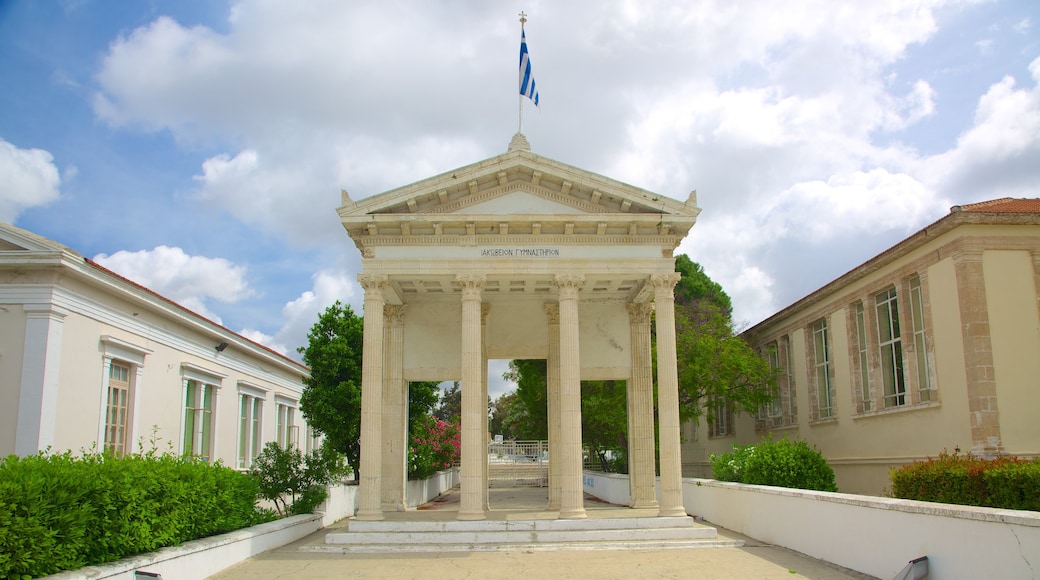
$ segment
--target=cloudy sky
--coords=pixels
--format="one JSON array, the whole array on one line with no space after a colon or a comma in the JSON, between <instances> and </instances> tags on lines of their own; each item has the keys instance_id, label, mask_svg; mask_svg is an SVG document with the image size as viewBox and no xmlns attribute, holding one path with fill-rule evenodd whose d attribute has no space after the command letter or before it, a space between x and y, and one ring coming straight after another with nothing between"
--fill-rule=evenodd
<instances>
[{"instance_id":1,"label":"cloudy sky","mask_svg":"<svg viewBox=\"0 0 1040 580\"><path fill-rule=\"evenodd\" d=\"M1040 196L1040 5L1035 0L703 1L395 0L217 1L0 0L0 219L53 239L257 341L294 356L320 311L339 298L361 313L362 294L355 281L361 259L335 215L342 187L356 200L504 152L517 126L518 12L528 13L527 37L542 107L525 106L524 128L533 152L684 201L694 188L704 213L679 251L688 254L732 295L738 322L751 325L833 279L961 204L1001 197Z\"/></svg>"}]
</instances>

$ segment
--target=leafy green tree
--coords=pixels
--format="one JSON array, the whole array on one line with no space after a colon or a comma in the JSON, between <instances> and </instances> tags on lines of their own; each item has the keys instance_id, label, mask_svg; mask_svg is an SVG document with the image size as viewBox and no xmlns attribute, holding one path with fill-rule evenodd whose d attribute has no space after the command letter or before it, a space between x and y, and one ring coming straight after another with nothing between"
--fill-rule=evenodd
<instances>
[{"instance_id":1,"label":"leafy green tree","mask_svg":"<svg viewBox=\"0 0 1040 580\"><path fill-rule=\"evenodd\" d=\"M680 417L684 422L705 415L709 422L714 422L717 411L736 408L753 413L770 401L775 377L765 360L751 348L749 344L734 331L730 298L719 285L708 277L700 266L684 255L676 257L676 269L683 275L675 290L676 301L675 315L680 407Z\"/></svg>"},{"instance_id":2,"label":"leafy green tree","mask_svg":"<svg viewBox=\"0 0 1040 580\"><path fill-rule=\"evenodd\" d=\"M598 459L603 471L627 473L627 442L626 381L585 381L581 382L582 400L582 433L583 443Z\"/></svg>"},{"instance_id":3,"label":"leafy green tree","mask_svg":"<svg viewBox=\"0 0 1040 580\"><path fill-rule=\"evenodd\" d=\"M514 414L514 421L511 425L515 439L528 440L543 440L548 438L547 375L546 359L521 359L510 361L508 370L502 377L517 383L515 395L523 409L523 413Z\"/></svg>"},{"instance_id":4,"label":"leafy green tree","mask_svg":"<svg viewBox=\"0 0 1040 580\"><path fill-rule=\"evenodd\" d=\"M309 425L324 436L329 445L346 457L346 462L354 472L355 478L359 478L361 397L363 340L363 318L356 315L349 305L344 305L337 301L323 312L308 334L308 347L298 349L311 371L310 376L304 378L304 388L300 402L300 407ZM438 382L416 382L408 384L409 432L414 432L423 417L429 415L437 401Z\"/></svg>"},{"instance_id":5,"label":"leafy green tree","mask_svg":"<svg viewBox=\"0 0 1040 580\"><path fill-rule=\"evenodd\" d=\"M349 306L337 301L323 312L308 334L308 346L299 349L304 362L311 369L310 376L304 378L304 387L299 406L309 425L324 436L330 447L345 455L347 463L359 478L362 359L363 345L363 319L355 314Z\"/></svg>"},{"instance_id":6,"label":"leafy green tree","mask_svg":"<svg viewBox=\"0 0 1040 580\"><path fill-rule=\"evenodd\" d=\"M451 421L452 419L461 417L462 401L461 385L459 381L454 381L451 386L445 389L441 392L439 400L433 413L436 418L443 421Z\"/></svg>"},{"instance_id":7,"label":"leafy green tree","mask_svg":"<svg viewBox=\"0 0 1040 580\"><path fill-rule=\"evenodd\" d=\"M528 432L527 426L528 414L526 407L513 390L501 396L492 403L490 430L492 434L500 435L507 440L525 439L524 434Z\"/></svg>"}]
</instances>

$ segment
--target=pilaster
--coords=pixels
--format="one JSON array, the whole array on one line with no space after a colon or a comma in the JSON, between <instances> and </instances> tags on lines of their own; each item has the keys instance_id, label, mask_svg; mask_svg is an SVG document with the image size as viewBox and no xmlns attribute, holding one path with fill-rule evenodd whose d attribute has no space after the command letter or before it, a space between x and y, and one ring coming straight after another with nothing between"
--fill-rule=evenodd
<instances>
[{"instance_id":1,"label":"pilaster","mask_svg":"<svg viewBox=\"0 0 1040 580\"><path fill-rule=\"evenodd\" d=\"M686 516L682 493L680 443L680 427L678 397L677 356L675 338L674 288L681 277L678 273L651 275L650 282L654 289L656 317L658 368L658 400L660 439L661 491L659 516Z\"/></svg>"},{"instance_id":2,"label":"pilaster","mask_svg":"<svg viewBox=\"0 0 1040 580\"><path fill-rule=\"evenodd\" d=\"M992 347L981 250L966 250L953 257L961 321L972 445L972 453L979 456L990 457L1002 453L1003 449L1001 438Z\"/></svg>"},{"instance_id":3,"label":"pilaster","mask_svg":"<svg viewBox=\"0 0 1040 580\"><path fill-rule=\"evenodd\" d=\"M560 508L560 466L562 459L560 447L560 403L560 376L559 372L560 356L560 310L558 304L548 303L544 305L548 321L548 354L546 367L547 371L547 410L549 446L549 485L548 510L557 512Z\"/></svg>"},{"instance_id":4,"label":"pilaster","mask_svg":"<svg viewBox=\"0 0 1040 580\"><path fill-rule=\"evenodd\" d=\"M26 320L15 446L16 454L22 456L32 455L54 444L64 321L69 312L52 304L25 304L24 308L26 315Z\"/></svg>"},{"instance_id":5,"label":"pilaster","mask_svg":"<svg viewBox=\"0 0 1040 580\"><path fill-rule=\"evenodd\" d=\"M388 278L384 275L358 274L358 280L365 293L364 304L362 370L362 407L361 411L359 505L356 518L360 520L383 520L381 490L382 468L382 408L384 349L384 291L388 286Z\"/></svg>"},{"instance_id":6,"label":"pilaster","mask_svg":"<svg viewBox=\"0 0 1040 580\"><path fill-rule=\"evenodd\" d=\"M383 310L385 322L383 399L382 428L382 506L384 510L401 511L406 510L405 495L405 486L407 479L407 451L408 447L407 432L407 385L403 378L403 358L404 354L403 325L407 309L407 305L385 305Z\"/></svg>"},{"instance_id":7,"label":"pilaster","mask_svg":"<svg viewBox=\"0 0 1040 580\"><path fill-rule=\"evenodd\" d=\"M653 309L653 303L628 303L627 308L629 316L632 348L631 355L632 374L627 384L629 469L630 479L630 508L657 508L653 402L652 365L650 330L650 320Z\"/></svg>"}]
</instances>

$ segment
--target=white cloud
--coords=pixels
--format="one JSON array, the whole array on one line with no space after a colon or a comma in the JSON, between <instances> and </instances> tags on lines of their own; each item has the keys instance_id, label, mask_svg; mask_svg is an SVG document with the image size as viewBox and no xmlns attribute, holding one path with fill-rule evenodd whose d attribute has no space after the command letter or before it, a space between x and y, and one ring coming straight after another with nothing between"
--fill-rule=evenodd
<instances>
[{"instance_id":1,"label":"white cloud","mask_svg":"<svg viewBox=\"0 0 1040 580\"><path fill-rule=\"evenodd\" d=\"M0 221L11 223L25 210L32 207L46 206L59 198L61 180L57 169L53 162L53 157L49 152L38 149L22 149L0 138Z\"/></svg>"},{"instance_id":2,"label":"white cloud","mask_svg":"<svg viewBox=\"0 0 1040 580\"><path fill-rule=\"evenodd\" d=\"M356 286L347 273L342 271L324 270L315 274L312 278L312 288L304 292L297 298L285 304L281 311L282 325L273 336L254 329L243 329L240 334L288 356L299 358L299 354L286 345L306 345L308 333L322 312L336 301L351 305L356 314L364 315L360 305L351 303L356 302Z\"/></svg>"},{"instance_id":3,"label":"white cloud","mask_svg":"<svg viewBox=\"0 0 1040 580\"><path fill-rule=\"evenodd\" d=\"M996 83L979 99L973 125L959 136L955 147L939 155L923 160L921 170L922 180L931 187L965 203L1006 196L1037 196L1037 186L1040 181L1040 107L1040 57L1029 64L1033 87L1017 88L1017 81L1009 75Z\"/></svg>"},{"instance_id":4,"label":"white cloud","mask_svg":"<svg viewBox=\"0 0 1040 580\"><path fill-rule=\"evenodd\" d=\"M246 280L246 266L237 266L222 258L212 258L188 255L179 247L158 246L154 249L134 252L120 251L111 255L99 254L93 259L98 263L219 324L222 320L207 306L210 300L232 303L254 295Z\"/></svg>"},{"instance_id":5,"label":"white cloud","mask_svg":"<svg viewBox=\"0 0 1040 580\"><path fill-rule=\"evenodd\" d=\"M895 67L938 32L938 13L958 9L974 0L882 0L850 6L825 0L785 4L756 0L741 3L619 0L614 2L535 3L527 31L543 107L525 118L533 151L681 199L696 187L705 211L683 248L733 295L738 320L756 320L819 285L945 212L948 205L1036 190L1039 125L1036 82L1024 89L1010 77L992 86L980 100L974 124L942 155L922 156L900 141L913 129L941 121L939 81L895 75ZM489 3L467 4L464 10L424 4L319 1L293 4L242 0L233 5L225 33L161 18L113 42L97 75L96 115L113 126L146 131L168 130L179 140L217 144L196 177L198 202L297 244L350 246L335 217L341 187L357 199L499 153L514 130L516 26ZM324 270L315 275L314 287L283 308L284 327L270 336L255 333L268 344L299 344L316 315L336 297L352 296L351 274Z\"/></svg>"}]
</instances>

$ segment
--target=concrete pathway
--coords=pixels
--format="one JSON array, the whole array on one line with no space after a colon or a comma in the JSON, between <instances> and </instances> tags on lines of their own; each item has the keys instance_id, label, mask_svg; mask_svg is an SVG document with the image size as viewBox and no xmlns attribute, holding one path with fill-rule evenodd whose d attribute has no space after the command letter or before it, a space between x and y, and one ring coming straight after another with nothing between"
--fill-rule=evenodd
<instances>
[{"instance_id":1,"label":"concrete pathway","mask_svg":"<svg viewBox=\"0 0 1040 580\"><path fill-rule=\"evenodd\" d=\"M296 542L262 554L212 577L221 580L266 580L298 578L411 578L422 579L459 578L488 579L594 578L599 579L626 578L784 579L803 578L826 580L871 578L785 549L767 545L720 528L719 536L745 540L745 547L650 550L583 550L373 554L345 554L314 551L307 548L324 546L325 533L342 531L350 526L348 519ZM501 490L491 489L491 518L513 519L522 517L541 516L545 490ZM447 518L459 507L450 493L415 511L387 515L389 519ZM615 510L620 509L587 497L587 510Z\"/></svg>"}]
</instances>

